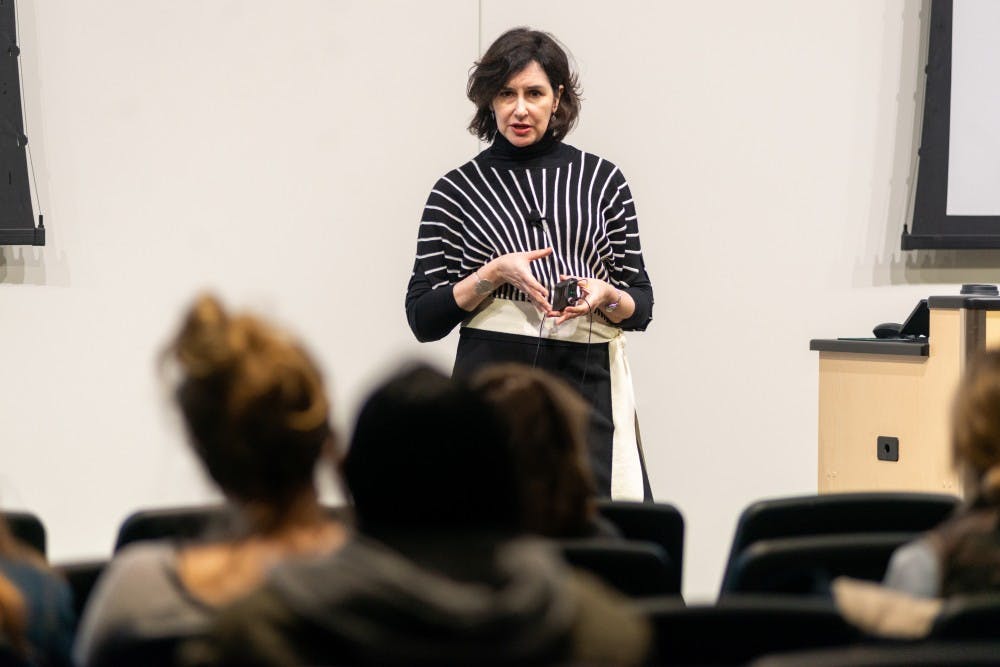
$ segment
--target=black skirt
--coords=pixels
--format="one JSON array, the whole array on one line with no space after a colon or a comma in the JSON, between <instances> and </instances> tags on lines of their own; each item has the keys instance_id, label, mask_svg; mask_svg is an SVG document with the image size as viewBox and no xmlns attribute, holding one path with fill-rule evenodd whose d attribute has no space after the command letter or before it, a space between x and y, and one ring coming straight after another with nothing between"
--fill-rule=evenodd
<instances>
[{"instance_id":1,"label":"black skirt","mask_svg":"<svg viewBox=\"0 0 1000 667\"><path fill-rule=\"evenodd\" d=\"M599 497L610 497L613 438L612 398L608 343L604 342L589 344L497 332L467 327L462 327L453 372L456 377L467 377L486 365L504 362L517 362L548 371L568 382L592 406L588 439L591 467L595 478ZM639 448L645 500L652 500L641 444Z\"/></svg>"}]
</instances>

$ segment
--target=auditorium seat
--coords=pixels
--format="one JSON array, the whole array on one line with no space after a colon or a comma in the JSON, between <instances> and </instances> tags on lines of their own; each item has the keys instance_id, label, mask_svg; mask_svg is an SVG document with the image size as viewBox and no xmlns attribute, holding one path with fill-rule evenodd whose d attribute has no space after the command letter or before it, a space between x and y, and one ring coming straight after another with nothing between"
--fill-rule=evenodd
<instances>
[{"instance_id":1,"label":"auditorium seat","mask_svg":"<svg viewBox=\"0 0 1000 667\"><path fill-rule=\"evenodd\" d=\"M22 656L0 637L0 667L33 667L34 663L28 660Z\"/></svg>"},{"instance_id":2,"label":"auditorium seat","mask_svg":"<svg viewBox=\"0 0 1000 667\"><path fill-rule=\"evenodd\" d=\"M919 642L900 645L863 645L815 650L790 652L764 656L750 663L751 667L972 667L994 667L1000 663L1000 641L985 642Z\"/></svg>"},{"instance_id":3,"label":"auditorium seat","mask_svg":"<svg viewBox=\"0 0 1000 667\"><path fill-rule=\"evenodd\" d=\"M163 634L155 628L147 628L145 633L130 632L116 637L104 643L90 661L87 667L121 667L139 665L146 667L173 667L183 663L178 653L185 642L204 636L202 627L190 633Z\"/></svg>"},{"instance_id":4,"label":"auditorium seat","mask_svg":"<svg viewBox=\"0 0 1000 667\"><path fill-rule=\"evenodd\" d=\"M765 593L795 595L827 595L833 578L845 576L873 581L881 581L893 550L917 537L918 533L905 532L901 533L863 533L808 536L756 541L740 553L730 567L722 584L721 596L751 593L761 594Z\"/></svg>"},{"instance_id":5,"label":"auditorium seat","mask_svg":"<svg viewBox=\"0 0 1000 667\"><path fill-rule=\"evenodd\" d=\"M2 513L13 536L36 550L43 555L46 555L47 540L45 527L39 517L29 512L9 511Z\"/></svg>"},{"instance_id":6,"label":"auditorium seat","mask_svg":"<svg viewBox=\"0 0 1000 667\"><path fill-rule=\"evenodd\" d=\"M202 505L139 510L128 516L120 526L114 547L116 553L125 546L134 542L149 540L165 539L188 540L216 534L229 535L235 530L239 530L239 518L230 506L223 504ZM350 512L347 507L326 507L328 515L339 520L349 520Z\"/></svg>"},{"instance_id":7,"label":"auditorium seat","mask_svg":"<svg viewBox=\"0 0 1000 667\"><path fill-rule=\"evenodd\" d=\"M941 640L1000 640L1000 593L982 593L984 594L954 596L946 600L931 629L929 638ZM996 656L1000 664L1000 652Z\"/></svg>"},{"instance_id":8,"label":"auditorium seat","mask_svg":"<svg viewBox=\"0 0 1000 667\"><path fill-rule=\"evenodd\" d=\"M63 575L67 581L73 594L73 601L77 619L79 620L86 605L92 590L108 562L106 559L94 559L96 560L78 561L58 564L54 566L55 570Z\"/></svg>"},{"instance_id":9,"label":"auditorium seat","mask_svg":"<svg viewBox=\"0 0 1000 667\"><path fill-rule=\"evenodd\" d=\"M737 522L723 580L728 578L730 568L743 550L758 540L838 534L892 532L922 532L934 527L954 512L960 502L958 497L952 495L909 492L868 492L864 493L840 493L768 499L751 503L741 514Z\"/></svg>"},{"instance_id":10,"label":"auditorium seat","mask_svg":"<svg viewBox=\"0 0 1000 667\"><path fill-rule=\"evenodd\" d=\"M149 509L139 510L128 516L120 525L114 547L115 554L130 543L142 541L164 539L194 539L216 530L224 531L234 524L236 518L231 508L223 504Z\"/></svg>"},{"instance_id":11,"label":"auditorium seat","mask_svg":"<svg viewBox=\"0 0 1000 667\"><path fill-rule=\"evenodd\" d=\"M567 562L576 567L590 572L624 594L632 597L651 596L680 596L678 568L659 545L649 542L627 541L613 541L602 539L575 539L571 540L556 540Z\"/></svg>"},{"instance_id":12,"label":"auditorium seat","mask_svg":"<svg viewBox=\"0 0 1000 667\"><path fill-rule=\"evenodd\" d=\"M759 656L775 652L821 647L842 646L861 640L861 634L843 619L830 600L773 596L741 596L722 600L716 605L701 604L685 606L672 599L638 599L635 604L651 621L654 631L654 652L648 663L670 665L741 665Z\"/></svg>"},{"instance_id":13,"label":"auditorium seat","mask_svg":"<svg viewBox=\"0 0 1000 667\"><path fill-rule=\"evenodd\" d=\"M665 503L655 503L605 500L598 500L597 507L602 517L616 526L624 538L631 541L642 541L655 543L663 549L673 566L672 571L677 580L670 585L673 590L680 592L683 570L685 524L681 512L673 505Z\"/></svg>"}]
</instances>

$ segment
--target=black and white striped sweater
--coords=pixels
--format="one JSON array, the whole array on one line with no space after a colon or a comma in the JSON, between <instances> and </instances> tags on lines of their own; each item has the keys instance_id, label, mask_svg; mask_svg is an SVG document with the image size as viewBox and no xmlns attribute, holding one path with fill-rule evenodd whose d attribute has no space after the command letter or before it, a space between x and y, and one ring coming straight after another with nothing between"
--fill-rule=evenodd
<instances>
[{"instance_id":1,"label":"black and white striped sweater","mask_svg":"<svg viewBox=\"0 0 1000 667\"><path fill-rule=\"evenodd\" d=\"M598 278L628 292L637 304L633 315L618 325L627 330L644 330L652 318L653 290L644 266L634 204L626 179L613 163L547 137L532 146L517 149L499 133L490 148L438 180L427 199L418 233L416 256L406 298L407 319L416 337L423 342L442 338L469 314L454 302L451 286L497 256L553 246L553 256L532 262L532 273L540 283L552 288L560 273L583 278ZM525 300L525 295L511 285L503 285L493 293L498 298Z\"/></svg>"}]
</instances>

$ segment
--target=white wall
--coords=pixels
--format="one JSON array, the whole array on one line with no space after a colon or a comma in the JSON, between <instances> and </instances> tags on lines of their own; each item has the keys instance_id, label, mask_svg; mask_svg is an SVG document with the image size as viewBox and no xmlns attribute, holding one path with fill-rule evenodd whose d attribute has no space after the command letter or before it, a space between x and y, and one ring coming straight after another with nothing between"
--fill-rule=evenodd
<instances>
[{"instance_id":1,"label":"white wall","mask_svg":"<svg viewBox=\"0 0 1000 667\"><path fill-rule=\"evenodd\" d=\"M288 324L308 341L329 373L342 426L377 375L402 357L418 354L448 366L455 338L422 347L411 339L401 305L420 211L432 181L476 152L478 143L463 130L472 109L463 97L466 72L481 47L507 27L523 24L552 31L571 48L579 64L586 94L580 126L569 142L617 162L631 181L656 300L654 325L628 339L654 494L683 508L689 529L684 590L691 600L714 597L737 513L754 498L816 491L816 357L807 350L809 338L864 334L878 321L903 319L918 297L955 291L959 282L1000 282L996 252L901 254L898 239L907 213L922 30L918 0L785 0L685 2L538 0L523 11L497 1L180 0L173 2L25 0L19 1L28 128L49 236L47 248L4 248L0 257L1 403L4 407L0 506L31 508L45 519L54 560L106 555L121 517L135 507L202 501L212 496L183 444L155 374L154 358L194 291L210 286L234 304L254 308Z\"/></svg>"}]
</instances>

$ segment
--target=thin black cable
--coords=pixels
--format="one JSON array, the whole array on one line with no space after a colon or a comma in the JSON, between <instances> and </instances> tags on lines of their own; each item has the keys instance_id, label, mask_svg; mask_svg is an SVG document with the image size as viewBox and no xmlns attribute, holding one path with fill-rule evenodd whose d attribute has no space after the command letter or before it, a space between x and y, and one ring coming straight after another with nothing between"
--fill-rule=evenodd
<instances>
[{"instance_id":1,"label":"thin black cable","mask_svg":"<svg viewBox=\"0 0 1000 667\"><path fill-rule=\"evenodd\" d=\"M588 338L585 356L584 367L580 383L581 394L583 394L589 362L589 355L591 346L593 326L594 312L592 307L586 297L579 297L588 305L589 317L589 323Z\"/></svg>"},{"instance_id":2,"label":"thin black cable","mask_svg":"<svg viewBox=\"0 0 1000 667\"><path fill-rule=\"evenodd\" d=\"M584 394L584 390L589 362L589 356L592 343L592 339L594 316L594 311L589 301L586 297L581 296L578 300L581 300L588 305L589 320L588 337L586 345L584 364L579 386L581 394ZM540 323L537 338L536 347L531 367L536 368L542 340L542 335L545 319L543 314Z\"/></svg>"},{"instance_id":3,"label":"thin black cable","mask_svg":"<svg viewBox=\"0 0 1000 667\"><path fill-rule=\"evenodd\" d=\"M536 368L537 361L540 349L542 338L542 332L544 325L545 318L543 314L540 323L538 333L536 348L532 364L532 369Z\"/></svg>"}]
</instances>

